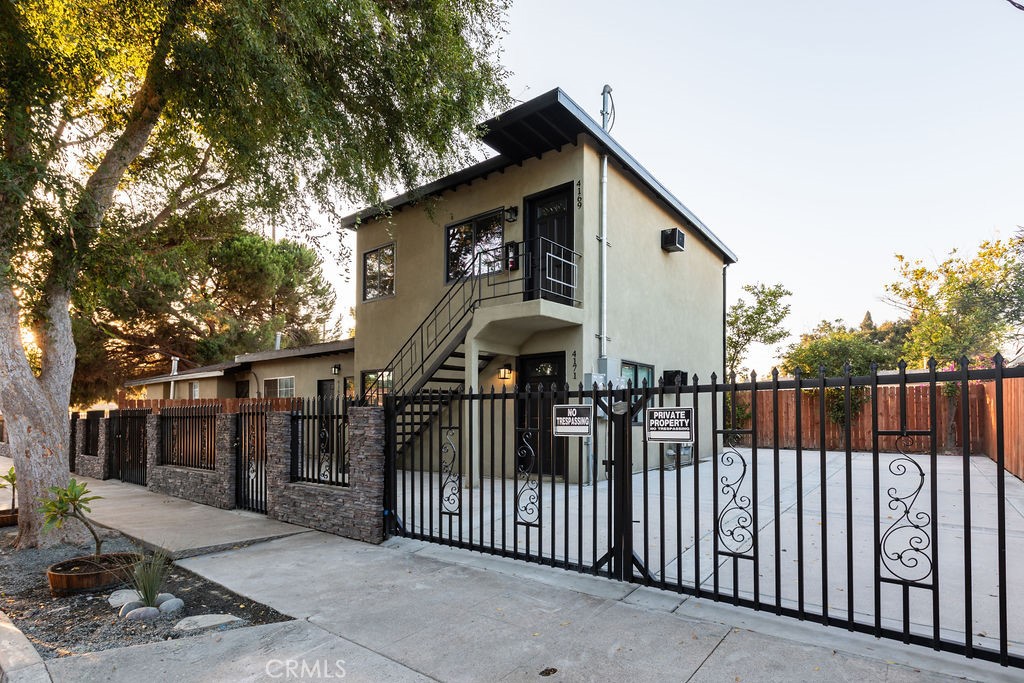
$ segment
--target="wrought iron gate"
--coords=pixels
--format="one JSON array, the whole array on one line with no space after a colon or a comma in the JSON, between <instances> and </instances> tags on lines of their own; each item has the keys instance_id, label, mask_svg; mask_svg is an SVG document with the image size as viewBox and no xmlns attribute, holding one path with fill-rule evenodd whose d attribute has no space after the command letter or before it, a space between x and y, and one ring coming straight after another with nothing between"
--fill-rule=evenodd
<instances>
[{"instance_id":1,"label":"wrought iron gate","mask_svg":"<svg viewBox=\"0 0 1024 683\"><path fill-rule=\"evenodd\" d=\"M267 415L272 410L270 401L240 401L237 414L236 465L236 505L240 508L266 514L267 474Z\"/></svg>"},{"instance_id":2,"label":"wrought iron gate","mask_svg":"<svg viewBox=\"0 0 1024 683\"><path fill-rule=\"evenodd\" d=\"M119 479L124 482L146 486L147 482L147 459L148 455L146 421L151 411L147 409L123 409L110 412L108 424L108 472L110 477Z\"/></svg>"},{"instance_id":3,"label":"wrought iron gate","mask_svg":"<svg viewBox=\"0 0 1024 683\"><path fill-rule=\"evenodd\" d=\"M997 356L994 368L969 370L965 359L959 369L882 374L778 378L721 384L713 374L709 383L620 390L537 388L498 393L436 393L388 397L386 404L389 466L387 512L391 533L651 586L1024 668L1024 588L1008 580L1007 568L1024 563L1024 515L1007 501L1024 497L1024 483L1007 471L1004 405L1008 378L1024 393L1024 367L1005 368ZM543 421L522 420L519 411L549 414L555 404L592 404L598 417L592 437L567 439L565 477L539 465L554 452L555 438ZM640 416L646 407L691 406L695 427L692 447L646 441Z\"/></svg>"}]
</instances>

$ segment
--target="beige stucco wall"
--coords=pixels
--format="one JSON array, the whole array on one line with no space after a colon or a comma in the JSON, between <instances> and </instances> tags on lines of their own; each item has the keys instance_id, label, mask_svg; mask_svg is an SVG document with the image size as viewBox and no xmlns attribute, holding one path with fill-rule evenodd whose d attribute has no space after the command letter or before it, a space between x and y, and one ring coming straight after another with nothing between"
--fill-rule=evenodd
<instances>
[{"instance_id":1,"label":"beige stucco wall","mask_svg":"<svg viewBox=\"0 0 1024 683\"><path fill-rule=\"evenodd\" d=\"M723 259L687 223L656 201L610 158L608 166L608 357L620 361L631 361L655 366L655 383L665 370L682 370L699 377L701 383L709 382L712 371L721 376L723 363ZM589 144L584 147L586 179L597 202L600 195L600 153ZM599 324L596 304L588 309L587 319L595 333L586 334L585 362L596 373L599 350L596 334ZM665 228L680 228L685 235L685 251L671 253L661 250L660 233ZM699 424L703 454L710 453L711 428L707 404ZM643 428L633 427L634 467L642 466ZM583 257L593 264L599 260L597 239L584 239L591 248ZM588 291L597 291L599 275L596 267L588 272ZM659 448L649 448L649 464L654 466ZM587 224L597 236L597 219Z\"/></svg>"},{"instance_id":2,"label":"beige stucco wall","mask_svg":"<svg viewBox=\"0 0 1024 683\"><path fill-rule=\"evenodd\" d=\"M697 374L706 382L713 370L721 374L723 329L722 312L722 258L679 218L652 199L611 160L608 175L608 357L655 365L657 376L665 369L678 369ZM667 228L680 228L686 236L685 252L670 253L660 250L660 232ZM588 182L600 176L600 155L588 144L585 148ZM589 263L598 260L597 239L589 238L584 242L591 247L595 255L585 254ZM588 290L596 291L598 286L596 268L588 272ZM598 346L596 337L588 350L587 360L596 362ZM597 328L596 301L594 315L587 318ZM593 220L593 235L597 235L597 222Z\"/></svg>"},{"instance_id":3,"label":"beige stucco wall","mask_svg":"<svg viewBox=\"0 0 1024 683\"><path fill-rule=\"evenodd\" d=\"M567 146L560 152L549 152L539 159L533 158L465 186L446 192L440 197L401 210L391 215L362 224L357 230L356 249L357 295L356 316L358 328L356 358L357 371L384 367L449 288L445 283L445 225L507 206L519 207L520 219L504 225L504 242L523 239L523 198L571 182L581 181L581 147ZM395 296L366 302L362 300L362 258L367 251L391 242L395 243ZM555 350L556 340L543 341L544 332L526 343L531 349ZM581 211L577 210L574 219L577 247L583 237ZM481 350L489 350L487 342Z\"/></svg>"},{"instance_id":4,"label":"beige stucco wall","mask_svg":"<svg viewBox=\"0 0 1024 683\"><path fill-rule=\"evenodd\" d=\"M317 380L335 380L335 394L341 394L343 377L354 376L354 355L351 351L312 358L292 358L257 362L252 364L251 372L244 375L239 375L239 379L245 377L250 380L250 397L263 396L264 380L274 378L295 377L295 397L312 397L316 395ZM341 364L341 372L336 376L332 374L332 366L336 364Z\"/></svg>"}]
</instances>

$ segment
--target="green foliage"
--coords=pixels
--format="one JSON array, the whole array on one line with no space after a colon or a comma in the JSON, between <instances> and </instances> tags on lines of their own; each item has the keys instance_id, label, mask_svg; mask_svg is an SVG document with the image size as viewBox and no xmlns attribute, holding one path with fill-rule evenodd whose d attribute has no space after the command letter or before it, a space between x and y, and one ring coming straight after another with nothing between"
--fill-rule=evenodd
<instances>
[{"instance_id":1,"label":"green foliage","mask_svg":"<svg viewBox=\"0 0 1024 683\"><path fill-rule=\"evenodd\" d=\"M141 601L145 606L156 607L156 600L164 585L171 568L168 556L162 549L157 549L135 564L131 575L132 583L139 594Z\"/></svg>"},{"instance_id":2,"label":"green foliage","mask_svg":"<svg viewBox=\"0 0 1024 683\"><path fill-rule=\"evenodd\" d=\"M870 330L847 328L841 320L831 321L821 321L812 332L801 335L799 341L789 346L782 359L781 368L784 372L791 374L798 368L806 375L817 375L823 366L827 376L844 374L846 365L850 365L852 374L859 375L869 374L872 363L883 369L895 369L899 360L898 343L893 341L899 337L898 330L888 334L881 334L877 328ZM900 324L891 324L894 331Z\"/></svg>"},{"instance_id":3,"label":"green foliage","mask_svg":"<svg viewBox=\"0 0 1024 683\"><path fill-rule=\"evenodd\" d=\"M874 324L869 311L858 329L848 328L841 320L823 321L810 333L802 334L799 341L790 345L783 358L781 369L790 375L799 369L803 375L815 376L823 372L828 376L842 375L848 371L854 375L866 375L876 366L883 369L896 367L899 360L899 350L906 327L905 322L885 323L879 327ZM829 420L841 426L847 423L846 397L844 388L836 387L825 389L825 412ZM853 387L850 393L850 420L855 419L870 398L864 387Z\"/></svg>"},{"instance_id":4,"label":"green foliage","mask_svg":"<svg viewBox=\"0 0 1024 683\"><path fill-rule=\"evenodd\" d=\"M86 484L71 478L67 486L63 487L54 486L49 488L51 496L42 500L40 510L44 519L44 530L50 530L54 528L62 528L66 521L70 519L75 519L81 522L95 539L95 555L101 554L102 540L91 522L83 513L91 512L89 502L102 498L98 496L91 496Z\"/></svg>"},{"instance_id":5,"label":"green foliage","mask_svg":"<svg viewBox=\"0 0 1024 683\"><path fill-rule=\"evenodd\" d=\"M783 322L790 312L790 305L783 301L793 293L779 284L769 286L760 283L752 285L744 285L743 290L752 298L749 304L741 297L728 309L726 317L726 374L740 373L740 369L752 344L757 343L769 345L778 343L789 336L789 331L783 327Z\"/></svg>"},{"instance_id":6,"label":"green foliage","mask_svg":"<svg viewBox=\"0 0 1024 683\"><path fill-rule=\"evenodd\" d=\"M11 489L11 508L12 510L16 508L17 479L14 467L13 466L9 468L8 473L0 475L0 489L5 488L9 485Z\"/></svg>"},{"instance_id":7,"label":"green foliage","mask_svg":"<svg viewBox=\"0 0 1024 683\"><path fill-rule=\"evenodd\" d=\"M903 349L909 362L922 368L930 356L943 365L957 362L963 355L972 360L989 361L1024 323L1024 278L1021 240L983 242L973 258L961 257L954 251L934 268L927 267L919 260L913 261L897 254L900 280L885 286L893 302L909 313L911 327Z\"/></svg>"},{"instance_id":8,"label":"green foliage","mask_svg":"<svg viewBox=\"0 0 1024 683\"><path fill-rule=\"evenodd\" d=\"M168 250L166 268L154 267L153 252L119 254L118 244L150 244L155 230L177 231L179 239L164 244L185 250L217 231L204 221L242 214L247 222L292 226L314 240L313 215L336 220L353 202L379 201L384 191L439 175L473 156L478 122L508 103L504 70L496 60L507 0L445 0L334 2L319 0L226 0L214 3L185 0L0 0L0 264L0 293L20 307L21 322L34 328L41 348L37 378L47 376L46 362L66 356L71 347L65 308L81 271L120 261L109 280L85 284L85 297L77 297L80 340L90 346L82 359L102 366L101 335L120 338L106 330L82 332L82 321L107 302L87 300L108 287L121 295L130 310L160 311L172 319L181 300L167 294L185 286ZM241 327L249 297L265 290L260 267L252 265L223 274L239 292L226 340L217 320L194 328L198 358L228 354L233 345L254 343L263 332ZM19 360L20 391L33 391L32 404L63 404L71 378L66 364L38 386L26 387L26 365ZM307 258L292 251L266 270L278 278L277 296L291 288L298 297L305 280L288 281L286 262ZM252 242L223 246L253 258L265 256ZM194 310L216 306L213 296L189 301ZM122 335L119 345L146 346ZM123 373L132 363L121 358L115 367ZM136 330L152 334L144 317ZM131 316L115 314L128 330Z\"/></svg>"},{"instance_id":9,"label":"green foliage","mask_svg":"<svg viewBox=\"0 0 1024 683\"><path fill-rule=\"evenodd\" d=\"M334 306L334 292L321 273L322 262L312 249L291 240L275 242L246 231L241 215L211 211L191 211L138 239L128 223L103 233L83 275L75 299L74 329L77 349L76 370L72 399L77 405L113 397L117 388L129 379L166 372L170 355L184 359L187 364L202 365L228 361L238 354L269 348L278 330L296 345L318 341Z\"/></svg>"}]
</instances>

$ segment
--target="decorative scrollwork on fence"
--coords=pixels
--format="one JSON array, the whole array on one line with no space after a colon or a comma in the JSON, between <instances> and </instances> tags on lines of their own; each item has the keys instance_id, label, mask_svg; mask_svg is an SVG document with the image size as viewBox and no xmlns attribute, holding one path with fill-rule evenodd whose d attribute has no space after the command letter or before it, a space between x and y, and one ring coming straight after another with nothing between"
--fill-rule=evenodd
<instances>
[{"instance_id":1,"label":"decorative scrollwork on fence","mask_svg":"<svg viewBox=\"0 0 1024 683\"><path fill-rule=\"evenodd\" d=\"M914 443L911 436L899 436L896 441L896 448L900 455L889 463L888 469L897 479L896 484L887 488L888 508L898 514L897 518L888 528L880 539L879 551L882 562L886 568L895 578L909 582L921 582L928 578L933 570L933 559L927 551L932 546L932 540L927 528L931 522L931 515L923 510L913 510L925 481L925 474L921 466L907 454L907 449Z\"/></svg>"},{"instance_id":2,"label":"decorative scrollwork on fence","mask_svg":"<svg viewBox=\"0 0 1024 683\"><path fill-rule=\"evenodd\" d=\"M457 515L461 514L461 474L458 470L458 448L453 438L459 431L453 427L448 427L445 431L440 453L440 468L442 477L440 494L441 510L442 514Z\"/></svg>"},{"instance_id":3,"label":"decorative scrollwork on fence","mask_svg":"<svg viewBox=\"0 0 1024 683\"><path fill-rule=\"evenodd\" d=\"M318 433L318 438L319 444L318 451L318 479L325 481L329 480L331 476L330 468L332 452L331 454L330 431L326 423L324 423Z\"/></svg>"},{"instance_id":4,"label":"decorative scrollwork on fence","mask_svg":"<svg viewBox=\"0 0 1024 683\"><path fill-rule=\"evenodd\" d=\"M539 479L535 476L538 462L536 454L531 442L534 434L528 430L524 430L516 449L517 455L517 469L515 503L515 516L517 524L529 526L538 526L540 522L540 500Z\"/></svg>"},{"instance_id":5,"label":"decorative scrollwork on fence","mask_svg":"<svg viewBox=\"0 0 1024 683\"><path fill-rule=\"evenodd\" d=\"M719 542L730 552L741 555L750 551L753 547L754 535L751 497L742 491L747 471L747 461L728 439L719 460L720 473L719 480L721 494L727 499L718 516L718 528Z\"/></svg>"}]
</instances>

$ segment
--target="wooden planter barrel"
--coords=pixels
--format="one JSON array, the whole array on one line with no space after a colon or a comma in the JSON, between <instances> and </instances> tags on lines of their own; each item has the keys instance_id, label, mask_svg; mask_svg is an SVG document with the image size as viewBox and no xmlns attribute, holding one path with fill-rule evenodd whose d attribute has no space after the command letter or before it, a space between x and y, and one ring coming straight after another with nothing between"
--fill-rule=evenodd
<instances>
[{"instance_id":1,"label":"wooden planter barrel","mask_svg":"<svg viewBox=\"0 0 1024 683\"><path fill-rule=\"evenodd\" d=\"M4 527L16 525L18 524L18 508L10 509L0 510L0 527Z\"/></svg>"},{"instance_id":2,"label":"wooden planter barrel","mask_svg":"<svg viewBox=\"0 0 1024 683\"><path fill-rule=\"evenodd\" d=\"M106 553L99 555L81 556L53 564L47 569L47 573L51 594L55 596L64 596L74 593L110 587L129 580L134 566L143 557L136 553Z\"/></svg>"}]
</instances>

